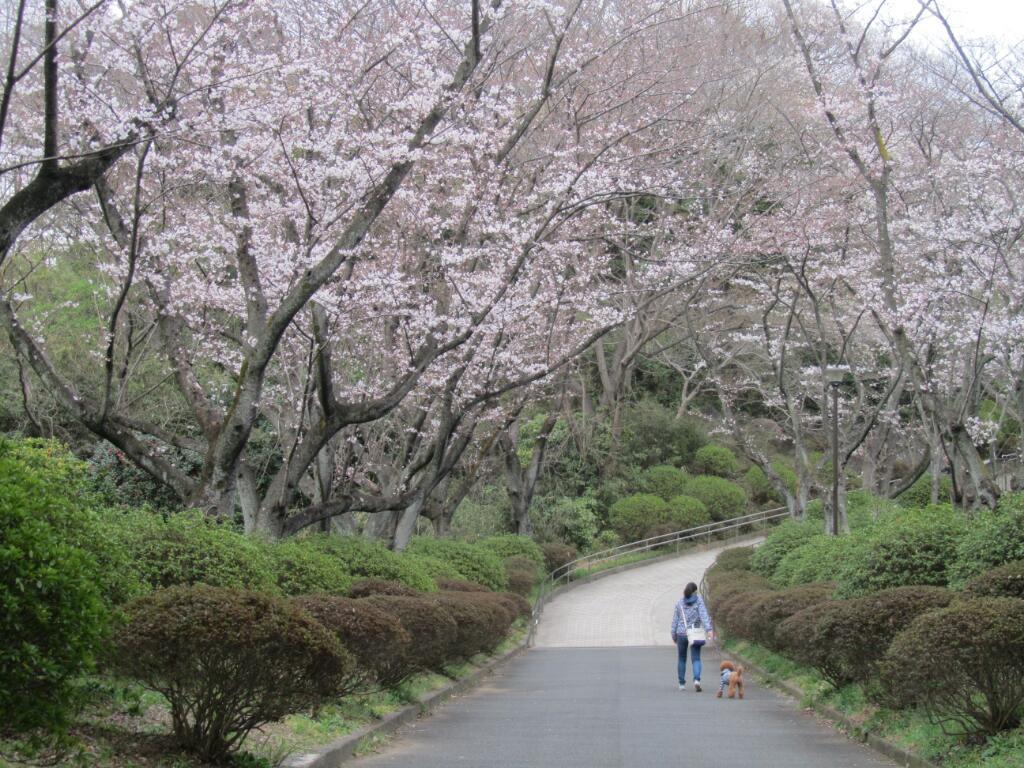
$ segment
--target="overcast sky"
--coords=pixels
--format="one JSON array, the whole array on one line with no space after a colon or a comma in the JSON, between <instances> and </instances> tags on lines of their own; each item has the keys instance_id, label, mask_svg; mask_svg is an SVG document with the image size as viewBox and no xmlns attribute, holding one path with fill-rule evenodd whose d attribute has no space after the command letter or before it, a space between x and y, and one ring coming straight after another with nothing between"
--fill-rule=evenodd
<instances>
[{"instance_id":1,"label":"overcast sky","mask_svg":"<svg viewBox=\"0 0 1024 768\"><path fill-rule=\"evenodd\" d=\"M939 6L951 23L959 38L992 38L1004 45L1017 45L1024 39L1024 0L939 0ZM889 0L888 6L892 14L911 18L919 7L917 0ZM931 19L920 29L914 32L933 41L944 41L944 34L939 23ZM867 0L866 7L877 8L878 0Z\"/></svg>"}]
</instances>

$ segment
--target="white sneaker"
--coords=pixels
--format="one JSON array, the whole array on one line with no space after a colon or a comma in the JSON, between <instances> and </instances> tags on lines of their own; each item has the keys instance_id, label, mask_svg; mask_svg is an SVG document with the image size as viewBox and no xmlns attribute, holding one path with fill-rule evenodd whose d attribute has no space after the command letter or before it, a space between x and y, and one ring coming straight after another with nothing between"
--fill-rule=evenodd
<instances>
[{"instance_id":1,"label":"white sneaker","mask_svg":"<svg viewBox=\"0 0 1024 768\"><path fill-rule=\"evenodd\" d=\"M685 690L685 683L680 683L678 686L678 690L683 691Z\"/></svg>"},{"instance_id":2,"label":"white sneaker","mask_svg":"<svg viewBox=\"0 0 1024 768\"><path fill-rule=\"evenodd\" d=\"M702 688L699 680L695 680L697 681L694 681L694 688L695 692L701 692Z\"/></svg>"}]
</instances>

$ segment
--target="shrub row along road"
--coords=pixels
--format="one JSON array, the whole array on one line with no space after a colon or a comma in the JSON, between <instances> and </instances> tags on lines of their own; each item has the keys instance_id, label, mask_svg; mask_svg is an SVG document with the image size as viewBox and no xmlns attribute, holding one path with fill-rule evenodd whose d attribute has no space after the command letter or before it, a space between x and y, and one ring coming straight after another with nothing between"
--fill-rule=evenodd
<instances>
[{"instance_id":1,"label":"shrub row along road","mask_svg":"<svg viewBox=\"0 0 1024 768\"><path fill-rule=\"evenodd\" d=\"M673 607L687 581L698 581L719 550L709 550L631 570L583 585L558 596L545 610L535 648L509 663L484 685L403 731L381 752L356 761L360 767L450 768L457 765L502 768L616 768L630 766L691 765L703 768L890 768L894 765L816 721L814 717L751 680L745 701L715 698L720 657L713 649L705 654L704 693L694 693L688 670L686 692L676 690L675 651L667 634Z\"/></svg>"}]
</instances>

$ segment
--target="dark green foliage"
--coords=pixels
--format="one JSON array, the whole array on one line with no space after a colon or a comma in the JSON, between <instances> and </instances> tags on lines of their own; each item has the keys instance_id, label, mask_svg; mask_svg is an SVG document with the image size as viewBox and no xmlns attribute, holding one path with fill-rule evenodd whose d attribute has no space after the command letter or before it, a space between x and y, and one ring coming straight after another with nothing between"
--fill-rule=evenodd
<instances>
[{"instance_id":1,"label":"dark green foliage","mask_svg":"<svg viewBox=\"0 0 1024 768\"><path fill-rule=\"evenodd\" d=\"M896 586L921 585L945 586L949 583L948 564L954 560L958 541L965 531L965 521L962 515L950 507L940 505L922 510L909 509L884 516L875 525L851 535L853 540L835 577L838 597L853 597Z\"/></svg>"},{"instance_id":2,"label":"dark green foliage","mask_svg":"<svg viewBox=\"0 0 1024 768\"><path fill-rule=\"evenodd\" d=\"M169 487L162 485L125 456L122 452L106 441L99 441L94 445L92 453L88 460L88 472L91 487L95 489L100 503L106 506L124 506L143 507L169 511L180 508L180 500Z\"/></svg>"},{"instance_id":3,"label":"dark green foliage","mask_svg":"<svg viewBox=\"0 0 1024 768\"><path fill-rule=\"evenodd\" d=\"M480 584L460 579L439 578L437 581L438 590L443 591L470 592L476 592L489 593L492 591Z\"/></svg>"},{"instance_id":4,"label":"dark green foliage","mask_svg":"<svg viewBox=\"0 0 1024 768\"><path fill-rule=\"evenodd\" d=\"M752 570L752 558L756 550L751 546L745 547L735 547L721 551L715 561L714 566L718 572L731 570L746 571Z\"/></svg>"},{"instance_id":5,"label":"dark green foliage","mask_svg":"<svg viewBox=\"0 0 1024 768\"><path fill-rule=\"evenodd\" d=\"M452 614L431 596L414 597L379 595L362 599L398 620L412 638L410 652L413 665L417 670L439 670L452 658L458 634L458 628Z\"/></svg>"},{"instance_id":6,"label":"dark green foliage","mask_svg":"<svg viewBox=\"0 0 1024 768\"><path fill-rule=\"evenodd\" d=\"M818 526L807 522L792 520L785 520L770 532L765 541L756 550L751 560L752 569L766 578L771 578L783 557L792 551L805 544L820 533Z\"/></svg>"},{"instance_id":7,"label":"dark green foliage","mask_svg":"<svg viewBox=\"0 0 1024 768\"><path fill-rule=\"evenodd\" d=\"M996 511L980 510L971 520L967 530L957 546L955 561L950 570L953 584L960 584L973 576L1005 563L1024 559L1024 491L1001 496Z\"/></svg>"},{"instance_id":8,"label":"dark green foliage","mask_svg":"<svg viewBox=\"0 0 1024 768\"><path fill-rule=\"evenodd\" d=\"M293 603L326 627L355 658L356 662L344 677L339 687L339 695L368 692L377 688L393 687L417 671L410 653L412 638L397 619L366 601L326 595L311 595L295 599Z\"/></svg>"},{"instance_id":9,"label":"dark green foliage","mask_svg":"<svg viewBox=\"0 0 1024 768\"><path fill-rule=\"evenodd\" d=\"M573 546L584 547L590 545L599 528L599 515L603 504L589 492L581 496L547 496L535 497L530 515L536 535L540 540L551 541L563 541Z\"/></svg>"},{"instance_id":10,"label":"dark green foliage","mask_svg":"<svg viewBox=\"0 0 1024 768\"><path fill-rule=\"evenodd\" d=\"M525 618L532 615L533 608L529 601L524 597L510 592L502 592L496 594L496 599L507 607L514 620L520 618Z\"/></svg>"},{"instance_id":11,"label":"dark green foliage","mask_svg":"<svg viewBox=\"0 0 1024 768\"><path fill-rule=\"evenodd\" d=\"M747 498L746 493L743 488L723 478L706 475L702 475L689 478L684 486L683 494L697 498L705 505L712 519L716 521L734 518L742 515L746 512Z\"/></svg>"},{"instance_id":12,"label":"dark green foliage","mask_svg":"<svg viewBox=\"0 0 1024 768\"><path fill-rule=\"evenodd\" d=\"M125 517L123 534L142 582L152 589L183 585L202 584L271 593L277 592L273 562L265 547L256 540L206 516L196 509L172 515L166 520L156 515L136 514Z\"/></svg>"},{"instance_id":13,"label":"dark green foliage","mask_svg":"<svg viewBox=\"0 0 1024 768\"><path fill-rule=\"evenodd\" d=\"M352 576L346 571L342 561L329 555L299 539L287 539L268 546L272 572L280 593L286 596L293 596L316 593L338 595L345 595L352 584Z\"/></svg>"},{"instance_id":14,"label":"dark green foliage","mask_svg":"<svg viewBox=\"0 0 1024 768\"><path fill-rule=\"evenodd\" d=\"M751 466L744 475L744 483L752 501L759 504L764 504L770 502L779 503L783 500L780 495L775 489L765 473L758 466Z\"/></svg>"},{"instance_id":15,"label":"dark green foliage","mask_svg":"<svg viewBox=\"0 0 1024 768\"><path fill-rule=\"evenodd\" d=\"M633 541L645 538L651 529L667 520L668 512L668 505L661 497L650 494L638 494L618 500L611 506L608 516L609 526L625 541Z\"/></svg>"},{"instance_id":16,"label":"dark green foliage","mask_svg":"<svg viewBox=\"0 0 1024 768\"><path fill-rule=\"evenodd\" d=\"M805 543L785 554L779 562L770 579L773 585L779 588L827 580L834 577L855 541L851 536L830 536L820 533L808 538Z\"/></svg>"},{"instance_id":17,"label":"dark green foliage","mask_svg":"<svg viewBox=\"0 0 1024 768\"><path fill-rule=\"evenodd\" d=\"M693 468L698 474L711 475L727 478L735 476L739 472L740 466L735 454L723 445L709 444L698 449L694 455Z\"/></svg>"},{"instance_id":18,"label":"dark green foliage","mask_svg":"<svg viewBox=\"0 0 1024 768\"><path fill-rule=\"evenodd\" d=\"M972 736L987 736L1019 726L1024 712L1024 601L1013 598L981 597L954 603L948 607L923 614L895 637L881 665L882 678L894 699L919 703L944 729L957 730Z\"/></svg>"},{"instance_id":19,"label":"dark green foliage","mask_svg":"<svg viewBox=\"0 0 1024 768\"><path fill-rule=\"evenodd\" d=\"M426 537L416 537L410 543L407 550L410 554L434 557L452 565L459 573L461 577L481 584L493 590L503 590L506 585L506 577L501 559L492 551L484 547L453 539Z\"/></svg>"},{"instance_id":20,"label":"dark green foliage","mask_svg":"<svg viewBox=\"0 0 1024 768\"><path fill-rule=\"evenodd\" d=\"M493 651L507 634L512 620L511 613L496 600L494 593L452 592L441 592L434 599L454 618L457 628L457 634L450 653L450 658L458 660L467 660L478 653Z\"/></svg>"},{"instance_id":21,"label":"dark green foliage","mask_svg":"<svg viewBox=\"0 0 1024 768\"><path fill-rule=\"evenodd\" d=\"M403 553L400 557L408 566L420 570L430 576L435 582L441 579L460 579L459 571L455 566L436 557Z\"/></svg>"},{"instance_id":22,"label":"dark green foliage","mask_svg":"<svg viewBox=\"0 0 1024 768\"><path fill-rule=\"evenodd\" d=\"M391 551L378 542L372 542L357 536L343 536L323 534L309 537L305 540L318 549L340 560L347 571L355 577L374 578L401 582L419 591L428 592L436 591L436 584L424 568L413 558L409 558Z\"/></svg>"},{"instance_id":23,"label":"dark green foliage","mask_svg":"<svg viewBox=\"0 0 1024 768\"><path fill-rule=\"evenodd\" d=\"M685 465L690 463L696 450L706 443L706 438L701 429L694 423L684 419L676 419L673 411L652 400L643 400L627 411L625 415L620 458L625 466L651 467L658 464Z\"/></svg>"},{"instance_id":24,"label":"dark green foliage","mask_svg":"<svg viewBox=\"0 0 1024 768\"><path fill-rule=\"evenodd\" d=\"M837 689L855 680L858 671L848 663L847 656L842 651L852 643L859 643L860 636L870 636L870 630L853 622L850 617L851 600L829 600L809 606L780 622L775 634L777 647L780 651L799 663L816 669Z\"/></svg>"},{"instance_id":25,"label":"dark green foliage","mask_svg":"<svg viewBox=\"0 0 1024 768\"><path fill-rule=\"evenodd\" d=\"M668 501L667 522L674 531L684 530L701 526L711 522L711 516L706 506L697 498L685 495L678 495Z\"/></svg>"},{"instance_id":26,"label":"dark green foliage","mask_svg":"<svg viewBox=\"0 0 1024 768\"><path fill-rule=\"evenodd\" d=\"M500 559L504 560L509 557L518 556L526 557L539 567L544 567L544 554L540 546L532 539L526 536L511 534L502 534L481 539L477 544L495 553Z\"/></svg>"},{"instance_id":27,"label":"dark green foliage","mask_svg":"<svg viewBox=\"0 0 1024 768\"><path fill-rule=\"evenodd\" d=\"M54 732L62 732L73 709L72 680L91 667L96 650L107 629L108 614L99 589L100 572L94 558L70 543L88 523L87 514L80 511L79 481L85 469L54 442L34 441L16 442L0 439L0 722L5 729L20 730L40 728Z\"/></svg>"},{"instance_id":28,"label":"dark green foliage","mask_svg":"<svg viewBox=\"0 0 1024 768\"><path fill-rule=\"evenodd\" d=\"M341 686L354 661L329 631L305 613L281 599L249 592L200 585L159 590L127 605L127 622L117 633L111 661L118 671L165 696L171 708L174 736L181 746L212 762L223 761L253 728L314 706Z\"/></svg>"},{"instance_id":29,"label":"dark green foliage","mask_svg":"<svg viewBox=\"0 0 1024 768\"><path fill-rule=\"evenodd\" d=\"M731 630L734 634L773 649L779 649L776 631L784 620L809 607L827 601L834 585L818 583L799 586L765 593L756 599L751 600L743 616L733 616Z\"/></svg>"},{"instance_id":30,"label":"dark green foliage","mask_svg":"<svg viewBox=\"0 0 1024 768\"><path fill-rule=\"evenodd\" d=\"M925 508L931 504L931 475L925 473L915 483L896 498L897 503L902 507L911 508ZM941 475L939 479L939 494L938 503L954 504L952 481L948 475Z\"/></svg>"},{"instance_id":31,"label":"dark green foliage","mask_svg":"<svg viewBox=\"0 0 1024 768\"><path fill-rule=\"evenodd\" d=\"M377 595L384 595L416 597L422 593L400 582L380 579L364 578L353 582L347 593L348 597L356 599Z\"/></svg>"},{"instance_id":32,"label":"dark green foliage","mask_svg":"<svg viewBox=\"0 0 1024 768\"><path fill-rule=\"evenodd\" d=\"M541 569L532 559L517 555L505 559L503 564L506 572L508 590L517 594L528 596L541 577Z\"/></svg>"},{"instance_id":33,"label":"dark green foliage","mask_svg":"<svg viewBox=\"0 0 1024 768\"><path fill-rule=\"evenodd\" d=\"M550 573L558 569L563 567L574 560L578 558L578 553L575 547L568 545L555 542L541 544L541 548L544 555L546 572Z\"/></svg>"},{"instance_id":34,"label":"dark green foliage","mask_svg":"<svg viewBox=\"0 0 1024 768\"><path fill-rule=\"evenodd\" d=\"M1004 597L1012 597L1024 599L1024 560L1017 560L985 572L976 576L964 585L964 592L977 596Z\"/></svg>"},{"instance_id":35,"label":"dark green foliage","mask_svg":"<svg viewBox=\"0 0 1024 768\"><path fill-rule=\"evenodd\" d=\"M659 465L647 469L640 473L638 480L638 488L643 493L657 496L666 501L683 493L683 489L688 477L684 470L668 465Z\"/></svg>"}]
</instances>

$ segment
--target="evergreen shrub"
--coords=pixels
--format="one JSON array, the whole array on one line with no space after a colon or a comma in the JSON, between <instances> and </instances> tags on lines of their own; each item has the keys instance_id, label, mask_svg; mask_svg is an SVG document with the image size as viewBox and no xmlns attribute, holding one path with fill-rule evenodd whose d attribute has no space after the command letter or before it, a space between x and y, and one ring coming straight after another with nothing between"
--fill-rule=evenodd
<instances>
[{"instance_id":1,"label":"evergreen shrub","mask_svg":"<svg viewBox=\"0 0 1024 768\"><path fill-rule=\"evenodd\" d=\"M356 659L339 682L337 694L342 695L367 693L377 689L393 687L417 671L413 663L411 653L412 638L395 617L371 605L368 601L328 595L309 595L293 599L293 604L316 620L332 633L346 650Z\"/></svg>"},{"instance_id":2,"label":"evergreen shrub","mask_svg":"<svg viewBox=\"0 0 1024 768\"><path fill-rule=\"evenodd\" d=\"M955 558L950 570L953 584L961 584L975 575L1012 561L1024 560L1024 492L1017 492L1002 496L995 511L981 510L971 519L970 524L957 546Z\"/></svg>"},{"instance_id":3,"label":"evergreen shrub","mask_svg":"<svg viewBox=\"0 0 1024 768\"><path fill-rule=\"evenodd\" d=\"M740 467L739 463L734 453L723 445L709 444L702 447L695 452L693 464L694 471L703 475L711 475L725 478L729 478L738 474Z\"/></svg>"},{"instance_id":4,"label":"evergreen shrub","mask_svg":"<svg viewBox=\"0 0 1024 768\"><path fill-rule=\"evenodd\" d=\"M462 579L457 579L441 578L436 581L439 591L466 592L490 593L492 591L482 585Z\"/></svg>"},{"instance_id":5,"label":"evergreen shrub","mask_svg":"<svg viewBox=\"0 0 1024 768\"><path fill-rule=\"evenodd\" d=\"M346 594L353 580L341 561L307 544L299 539L286 539L268 546L272 572L279 592L286 596L294 596L316 593L338 595Z\"/></svg>"},{"instance_id":6,"label":"evergreen shrub","mask_svg":"<svg viewBox=\"0 0 1024 768\"><path fill-rule=\"evenodd\" d=\"M714 521L731 519L742 515L746 512L747 496L743 488L723 478L706 475L702 475L689 478L684 486L683 494L696 498L703 503Z\"/></svg>"},{"instance_id":7,"label":"evergreen shrub","mask_svg":"<svg viewBox=\"0 0 1024 768\"><path fill-rule=\"evenodd\" d=\"M521 595L509 592L501 592L495 594L494 599L503 605L508 609L513 620L530 617L533 611L533 607L527 599Z\"/></svg>"},{"instance_id":8,"label":"evergreen shrub","mask_svg":"<svg viewBox=\"0 0 1024 768\"><path fill-rule=\"evenodd\" d=\"M706 437L700 427L694 422L687 419L677 419L674 412L652 399L644 399L625 412L621 445L621 456L624 465L631 466L649 467L660 464L687 465L691 463L695 451L707 442Z\"/></svg>"},{"instance_id":9,"label":"evergreen shrub","mask_svg":"<svg viewBox=\"0 0 1024 768\"><path fill-rule=\"evenodd\" d=\"M506 572L508 590L517 594L528 596L541 577L541 570L535 562L529 558L517 555L505 559L503 564Z\"/></svg>"},{"instance_id":10,"label":"evergreen shrub","mask_svg":"<svg viewBox=\"0 0 1024 768\"><path fill-rule=\"evenodd\" d=\"M779 503L783 500L763 470L757 466L751 466L744 475L744 483L752 501L759 504L765 504L770 502Z\"/></svg>"},{"instance_id":11,"label":"evergreen shrub","mask_svg":"<svg viewBox=\"0 0 1024 768\"><path fill-rule=\"evenodd\" d=\"M377 595L385 595L415 597L422 593L401 582L381 579L363 578L353 582L347 593L348 597L355 599Z\"/></svg>"},{"instance_id":12,"label":"evergreen shrub","mask_svg":"<svg viewBox=\"0 0 1024 768\"><path fill-rule=\"evenodd\" d=\"M638 480L638 487L641 493L654 495L666 501L682 493L688 477L685 471L676 467L668 465L660 465L646 469L640 473Z\"/></svg>"},{"instance_id":13,"label":"evergreen shrub","mask_svg":"<svg viewBox=\"0 0 1024 768\"><path fill-rule=\"evenodd\" d=\"M492 551L482 546L447 538L417 537L412 539L407 549L410 554L434 557L453 565L463 578L483 585L493 590L503 590L507 583L503 564L500 558Z\"/></svg>"},{"instance_id":14,"label":"evergreen shrub","mask_svg":"<svg viewBox=\"0 0 1024 768\"><path fill-rule=\"evenodd\" d=\"M373 542L358 536L343 536L328 534L320 534L306 538L310 545L340 560L346 570L355 577L374 578L391 581L399 581L421 592L436 592L436 584L424 567L415 559L393 552L379 542Z\"/></svg>"},{"instance_id":15,"label":"evergreen shrub","mask_svg":"<svg viewBox=\"0 0 1024 768\"><path fill-rule=\"evenodd\" d=\"M403 553L400 558L408 565L420 570L427 574L436 582L441 579L460 579L461 575L454 565L436 557Z\"/></svg>"},{"instance_id":16,"label":"evergreen shrub","mask_svg":"<svg viewBox=\"0 0 1024 768\"><path fill-rule=\"evenodd\" d=\"M807 522L787 519L774 528L767 536L765 540L755 551L751 559L752 570L767 578L771 578L783 557L792 551L802 546L816 536L821 535L818 526Z\"/></svg>"},{"instance_id":17,"label":"evergreen shrub","mask_svg":"<svg viewBox=\"0 0 1024 768\"><path fill-rule=\"evenodd\" d=\"M779 649L779 643L776 638L776 631L782 622L805 608L827 601L834 587L830 582L804 585L765 593L759 597L750 601L743 616L733 615L732 631L741 637L772 649Z\"/></svg>"},{"instance_id":18,"label":"evergreen shrub","mask_svg":"<svg viewBox=\"0 0 1024 768\"><path fill-rule=\"evenodd\" d=\"M953 603L949 607L922 614L895 637L880 666L882 677L892 699L920 704L944 729L960 731L971 737L989 736L1020 726L1024 710L1024 601L1015 598L980 597Z\"/></svg>"},{"instance_id":19,"label":"evergreen shrub","mask_svg":"<svg viewBox=\"0 0 1024 768\"><path fill-rule=\"evenodd\" d=\"M649 530L658 524L666 522L668 513L668 505L663 499L652 494L637 494L616 501L609 510L608 520L611 527L626 542L645 538Z\"/></svg>"},{"instance_id":20,"label":"evergreen shrub","mask_svg":"<svg viewBox=\"0 0 1024 768\"><path fill-rule=\"evenodd\" d=\"M685 495L679 495L672 498L668 503L667 521L674 530L683 530L705 525L711 522L711 516L706 506L697 498Z\"/></svg>"},{"instance_id":21,"label":"evergreen shrub","mask_svg":"<svg viewBox=\"0 0 1024 768\"><path fill-rule=\"evenodd\" d=\"M780 623L775 634L777 648L786 655L801 664L815 668L832 685L838 689L854 681L859 671L851 666L843 649L852 642L857 643L858 636L871 635L870 630L853 622L850 615L851 600L827 600L802 609Z\"/></svg>"},{"instance_id":22,"label":"evergreen shrub","mask_svg":"<svg viewBox=\"0 0 1024 768\"><path fill-rule=\"evenodd\" d=\"M833 577L845 559L853 541L851 536L829 536L819 532L808 539L801 545L785 554L778 563L770 579L774 587L780 588L828 580Z\"/></svg>"},{"instance_id":23,"label":"evergreen shrub","mask_svg":"<svg viewBox=\"0 0 1024 768\"><path fill-rule=\"evenodd\" d=\"M713 567L715 567L717 572L722 572L730 570L747 571L752 570L752 557L756 550L753 546L748 546L744 547L734 547L721 551L716 558Z\"/></svg>"},{"instance_id":24,"label":"evergreen shrub","mask_svg":"<svg viewBox=\"0 0 1024 768\"><path fill-rule=\"evenodd\" d=\"M1001 597L1012 597L1024 599L1024 560L1017 560L985 572L974 577L964 585L964 591L969 594L978 596Z\"/></svg>"},{"instance_id":25,"label":"evergreen shrub","mask_svg":"<svg viewBox=\"0 0 1024 768\"><path fill-rule=\"evenodd\" d=\"M578 558L578 552L576 548L570 545L557 542L548 542L540 545L545 559L545 569L548 574L562 567Z\"/></svg>"},{"instance_id":26,"label":"evergreen shrub","mask_svg":"<svg viewBox=\"0 0 1024 768\"><path fill-rule=\"evenodd\" d=\"M502 560L515 556L521 556L533 561L537 567L543 567L545 563L544 553L540 546L532 539L526 536L514 534L505 534L488 537L480 540L477 544L493 552Z\"/></svg>"},{"instance_id":27,"label":"evergreen shrub","mask_svg":"<svg viewBox=\"0 0 1024 768\"><path fill-rule=\"evenodd\" d=\"M497 601L493 599L493 593L451 592L441 592L434 598L455 620L457 631L450 655L454 659L467 660L478 653L490 653L497 647L507 634L512 620L511 613Z\"/></svg>"},{"instance_id":28,"label":"evergreen shrub","mask_svg":"<svg viewBox=\"0 0 1024 768\"><path fill-rule=\"evenodd\" d=\"M164 696L170 704L174 736L180 746L211 762L222 762L253 729L316 705L339 688L355 660L323 625L282 599L251 592L199 585L159 590L131 602L126 609L128 621L117 633L112 661L116 670Z\"/></svg>"},{"instance_id":29,"label":"evergreen shrub","mask_svg":"<svg viewBox=\"0 0 1024 768\"><path fill-rule=\"evenodd\" d=\"M447 662L454 660L458 631L455 619L442 603L426 595L417 597L377 595L363 598L369 604L396 618L413 639L410 649L411 659L414 669L440 671Z\"/></svg>"},{"instance_id":30,"label":"evergreen shrub","mask_svg":"<svg viewBox=\"0 0 1024 768\"><path fill-rule=\"evenodd\" d=\"M896 498L896 502L899 506L907 508L925 508L931 504L931 474L925 473L907 489ZM952 481L948 475L941 475L939 479L939 493L938 504L954 504Z\"/></svg>"}]
</instances>

